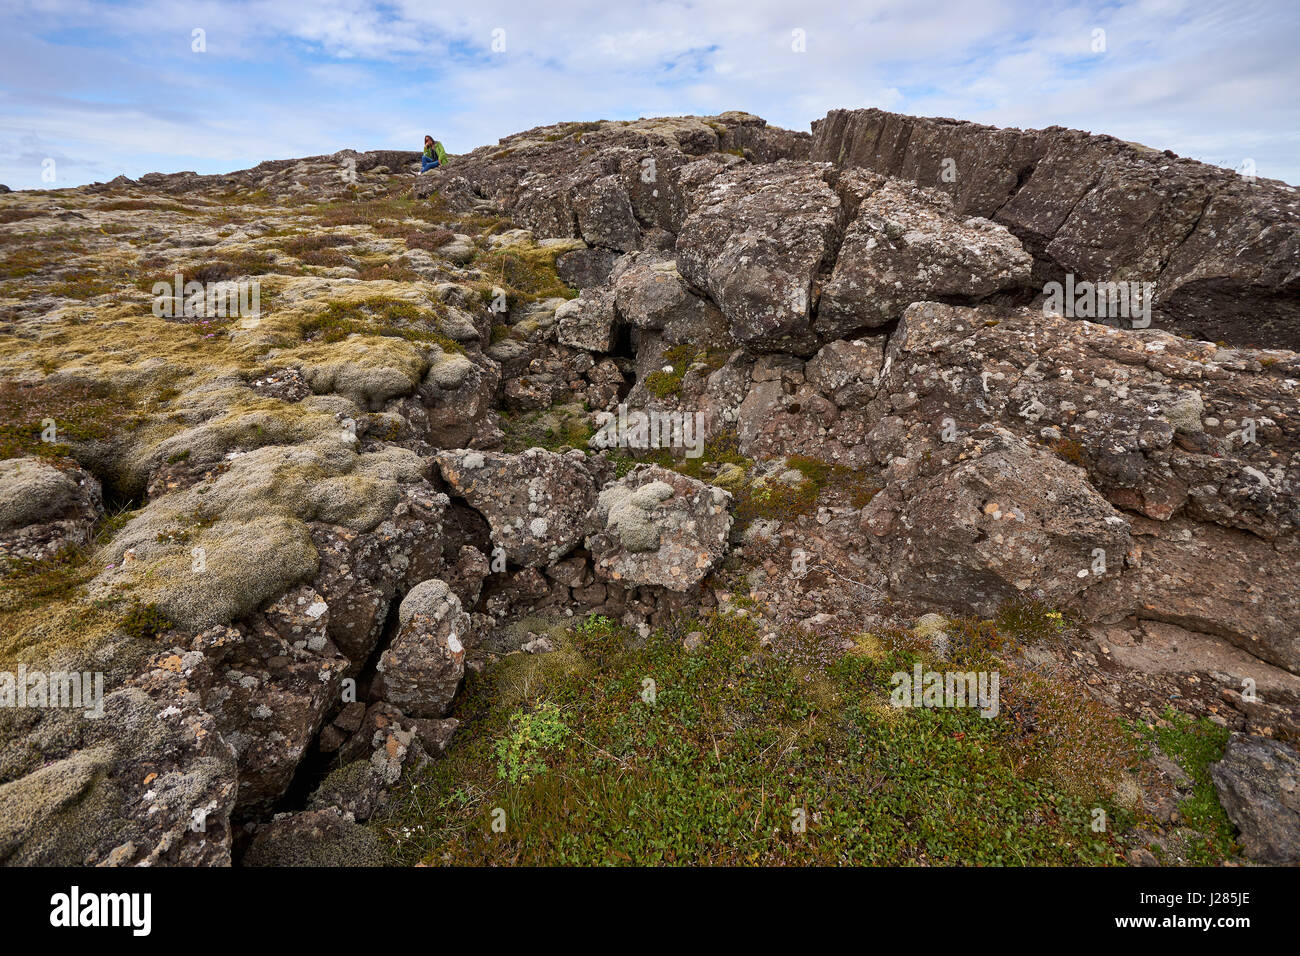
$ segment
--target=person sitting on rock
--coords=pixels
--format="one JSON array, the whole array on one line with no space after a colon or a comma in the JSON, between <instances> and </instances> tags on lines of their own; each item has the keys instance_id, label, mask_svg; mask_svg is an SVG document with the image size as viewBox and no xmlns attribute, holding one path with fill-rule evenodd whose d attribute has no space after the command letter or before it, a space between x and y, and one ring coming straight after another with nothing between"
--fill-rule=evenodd
<instances>
[{"instance_id":1,"label":"person sitting on rock","mask_svg":"<svg viewBox=\"0 0 1300 956\"><path fill-rule=\"evenodd\" d=\"M424 139L424 147L422 157L422 165L421 172L426 172L430 169L438 168L446 163L446 155L442 144L427 134Z\"/></svg>"}]
</instances>

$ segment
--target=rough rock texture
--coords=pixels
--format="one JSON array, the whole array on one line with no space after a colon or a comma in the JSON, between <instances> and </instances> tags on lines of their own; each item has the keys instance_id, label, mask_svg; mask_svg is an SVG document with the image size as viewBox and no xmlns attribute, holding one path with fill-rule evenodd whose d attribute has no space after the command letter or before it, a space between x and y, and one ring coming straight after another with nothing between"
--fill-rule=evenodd
<instances>
[{"instance_id":1,"label":"rough rock texture","mask_svg":"<svg viewBox=\"0 0 1300 956\"><path fill-rule=\"evenodd\" d=\"M882 540L881 558L896 592L934 604L968 608L990 617L1007 601L1031 595L1061 607L1088 601L1085 589L1120 571L1117 565L1098 575L1091 572L1095 548L1117 558L1129 551L1130 523L1091 486L1082 470L1003 432L978 433L961 443L952 459L933 459L952 466L940 470L914 464L891 469L889 485L862 512L862 530Z\"/></svg>"},{"instance_id":2,"label":"rough rock texture","mask_svg":"<svg viewBox=\"0 0 1300 956\"><path fill-rule=\"evenodd\" d=\"M83 469L71 463L61 463L59 467L37 458L19 458L0 461L0 558L39 560L54 555L63 549L88 544L94 524L103 513L101 484Z\"/></svg>"},{"instance_id":3,"label":"rough rock texture","mask_svg":"<svg viewBox=\"0 0 1300 956\"><path fill-rule=\"evenodd\" d=\"M819 298L815 328L824 336L838 336L895 322L910 303L921 300L978 302L1000 293L1013 294L1028 287L1033 259L1006 229L986 219L954 217L951 198L937 190L916 188L891 180L860 199L856 214L847 227L832 273Z\"/></svg>"},{"instance_id":4,"label":"rough rock texture","mask_svg":"<svg viewBox=\"0 0 1300 956\"><path fill-rule=\"evenodd\" d=\"M1229 741L1222 761L1211 765L1210 773L1224 808L1239 831L1239 837L1246 855L1262 862L1274 864L1294 864L1300 862L1300 757L1291 747L1277 741L1234 734Z\"/></svg>"},{"instance_id":5,"label":"rough rock texture","mask_svg":"<svg viewBox=\"0 0 1300 956\"><path fill-rule=\"evenodd\" d=\"M177 666L151 678L146 686L123 687L105 694L103 717L85 720L81 711L7 709L0 715L6 722L3 749L6 782L0 786L0 860L9 865L229 865L231 842L229 817L235 803L237 786L234 750L218 731L213 717L202 709L178 660Z\"/></svg>"},{"instance_id":6,"label":"rough rock texture","mask_svg":"<svg viewBox=\"0 0 1300 956\"><path fill-rule=\"evenodd\" d=\"M376 691L383 700L416 717L441 717L446 714L464 673L465 642L469 640L471 625L469 615L463 611L459 600L444 580L430 579L414 587L400 603L398 629L391 645L382 654L377 666L383 683Z\"/></svg>"},{"instance_id":7,"label":"rough rock texture","mask_svg":"<svg viewBox=\"0 0 1300 956\"><path fill-rule=\"evenodd\" d=\"M557 337L559 344L595 352L609 352L613 349L616 320L613 295L608 289L594 291L587 289L578 298L566 302L555 310L555 319L558 324Z\"/></svg>"},{"instance_id":8,"label":"rough rock texture","mask_svg":"<svg viewBox=\"0 0 1300 956\"><path fill-rule=\"evenodd\" d=\"M1132 541L1117 551L1098 525L1087 549L1105 547L1107 571L1099 583L1090 572L1084 610L1092 619L1117 620L1130 613L1218 634L1265 660L1294 671L1300 668L1300 651L1294 627L1300 607L1293 583L1300 572L1295 491L1300 480L1300 443L1296 431L1300 387L1296 355L1223 349L1158 332L1128 332L1044 315L1038 310L975 309L923 304L911 307L890 342L881 383L867 413L875 423L866 443L888 467L886 490L870 505L866 527L889 547L898 547L893 517L920 507L916 491L981 426L996 425L1056 452L1113 508L1093 514L1101 522L1121 509ZM1032 584L1055 591L1059 567L1047 566ZM986 502L998 503L1015 489L1002 483L988 489ZM1243 441L1243 418L1256 419L1256 441ZM1075 572L1092 566L1083 552L1070 565ZM1032 474L1041 476L1051 461L1042 457ZM946 424L954 441L943 441Z\"/></svg>"},{"instance_id":9,"label":"rough rock texture","mask_svg":"<svg viewBox=\"0 0 1300 956\"><path fill-rule=\"evenodd\" d=\"M687 282L705 291L727 317L735 340L753 349L811 354L817 339L809 327L813 282L824 263L833 258L834 244L842 213L840 199L822 177L830 168L783 162L770 165L740 165L711 179L692 196L692 210L681 229L676 243L677 267Z\"/></svg>"},{"instance_id":10,"label":"rough rock texture","mask_svg":"<svg viewBox=\"0 0 1300 956\"><path fill-rule=\"evenodd\" d=\"M1235 173L1120 140L1057 127L1040 130L1001 129L948 119L918 118L870 109L833 111L813 125L811 159L862 167L950 192L960 214L985 217L1006 226L1036 257L1035 279L1042 283L1072 272L1079 280L1144 280L1156 283L1154 326L1208 340L1263 347L1300 348L1300 199L1292 188L1274 180L1249 180Z\"/></svg>"},{"instance_id":11,"label":"rough rock texture","mask_svg":"<svg viewBox=\"0 0 1300 956\"><path fill-rule=\"evenodd\" d=\"M8 660L107 672L103 718L59 708L0 708L0 862L85 864L371 863L383 857L366 829L404 776L445 751L458 724L448 714L462 678L512 654L565 654L568 622L594 612L643 632L715 609L752 616L777 652L797 627L825 662L872 635L902 635L955 655L966 616L997 614L1011 598L1037 597L1079 622L1025 650L1026 664L1124 716L1155 724L1169 704L1258 737L1300 734L1297 354L1236 346L1295 343L1295 191L1063 129L1026 133L867 113L831 115L811 138L742 114L565 124L526 131L417 176L414 153L346 151L212 177L186 173L7 197L0 236L15 252L0 315L0 399L9 411L0 470L0 556L32 559L1 563L0 652ZM1251 852L1278 854L1295 756L1237 738L1216 775ZM1156 328L1141 333L1045 315L1032 298L1066 273L1157 281ZM177 274L211 283L266 282L261 314L228 320L141 311L138 280ZM702 459L674 460L680 449L600 449L586 441L598 411L701 413ZM58 451L38 443L46 415L58 421ZM1169 334L1167 328L1234 343L1218 346Z\"/></svg>"},{"instance_id":12,"label":"rough rock texture","mask_svg":"<svg viewBox=\"0 0 1300 956\"><path fill-rule=\"evenodd\" d=\"M592 555L597 576L626 586L653 585L683 592L702 580L724 554L732 521L730 511L731 495L724 490L654 465L638 465L625 478L603 489L596 504L594 519L597 530L585 542Z\"/></svg>"},{"instance_id":13,"label":"rough rock texture","mask_svg":"<svg viewBox=\"0 0 1300 956\"><path fill-rule=\"evenodd\" d=\"M586 530L587 515L596 499L597 484L585 454L575 451L562 455L535 448L516 455L459 450L442 452L437 457L438 465L453 494L463 499L489 522L493 544L503 549L508 560L515 564L538 567L554 562L578 544Z\"/></svg>"}]
</instances>

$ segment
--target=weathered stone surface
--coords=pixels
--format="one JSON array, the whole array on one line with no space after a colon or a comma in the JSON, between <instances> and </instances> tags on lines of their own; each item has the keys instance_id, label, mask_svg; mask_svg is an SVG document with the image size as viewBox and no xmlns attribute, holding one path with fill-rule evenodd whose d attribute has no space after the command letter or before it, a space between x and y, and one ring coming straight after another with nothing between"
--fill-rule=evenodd
<instances>
[{"instance_id":1,"label":"weathered stone surface","mask_svg":"<svg viewBox=\"0 0 1300 956\"><path fill-rule=\"evenodd\" d=\"M1300 275L1293 266L1300 256L1300 200L1292 188L1274 180L1248 180L1235 173L1120 140L1056 127L1040 130L1001 129L948 119L917 118L870 109L833 111L813 125L812 159L862 167L951 193L960 213L990 218L1021 238L1036 258L1035 281L1041 283L1072 272L1078 280L1146 280L1157 286L1153 325L1207 340L1262 347L1300 348Z\"/></svg>"},{"instance_id":2,"label":"weathered stone surface","mask_svg":"<svg viewBox=\"0 0 1300 956\"><path fill-rule=\"evenodd\" d=\"M1300 861L1300 757L1292 748L1281 742L1264 738L1234 734L1229 740L1222 760L1210 766L1210 772L1221 802L1240 834L1240 840L1246 856L1270 864L1294 864Z\"/></svg>"},{"instance_id":3,"label":"weathered stone surface","mask_svg":"<svg viewBox=\"0 0 1300 956\"><path fill-rule=\"evenodd\" d=\"M587 514L595 503L597 484L584 453L575 450L562 455L535 448L516 455L462 450L442 452L437 457L439 468L456 496L463 498L489 522L493 544L502 548L510 562L527 566L546 566L567 554L581 539L586 530Z\"/></svg>"},{"instance_id":4,"label":"weathered stone surface","mask_svg":"<svg viewBox=\"0 0 1300 956\"><path fill-rule=\"evenodd\" d=\"M432 578L419 584L406 595L399 608L399 627L391 645L381 656L377 666L383 685L376 691L384 701L417 717L441 717L446 714L464 672L465 645L471 625L469 615L463 611L459 600L444 581Z\"/></svg>"},{"instance_id":5,"label":"weathered stone surface","mask_svg":"<svg viewBox=\"0 0 1300 956\"><path fill-rule=\"evenodd\" d=\"M677 268L688 283L707 292L729 320L733 337L754 350L812 354L817 338L809 327L813 282L824 261L831 257L841 214L840 200L823 178L828 168L810 164L781 162L763 166L740 165L707 181L693 196L693 207L677 238Z\"/></svg>"},{"instance_id":6,"label":"weathered stone surface","mask_svg":"<svg viewBox=\"0 0 1300 956\"><path fill-rule=\"evenodd\" d=\"M0 736L5 780L0 789L0 860L8 865L230 865L231 844L229 820L238 789L234 752L188 687L186 665L179 656L166 669L153 672L143 686L106 688L101 718L85 719L81 710L5 708L0 714L6 729Z\"/></svg>"},{"instance_id":7,"label":"weathered stone surface","mask_svg":"<svg viewBox=\"0 0 1300 956\"><path fill-rule=\"evenodd\" d=\"M815 328L824 336L838 336L896 321L910 303L925 300L977 302L999 293L1011 294L1028 289L1032 258L1006 229L986 219L955 217L950 197L938 191L889 180L860 199L857 211L846 231L831 276L820 293Z\"/></svg>"},{"instance_id":8,"label":"weathered stone surface","mask_svg":"<svg viewBox=\"0 0 1300 956\"><path fill-rule=\"evenodd\" d=\"M1223 636L1261 658L1294 671L1300 668L1300 651L1292 624L1300 610L1292 582L1300 572L1295 491L1300 485L1300 372L1295 354L1224 349L1154 331L1130 332L1049 316L1032 309L968 309L928 303L912 306L890 341L882 382L867 411L874 428L866 443L900 476L899 456L916 463L926 454L940 455L945 421L959 440L985 424L996 424L1084 468L1088 482L1130 522L1133 549L1121 555L1107 550L1108 567L1124 572L1088 588L1087 614L1106 621L1136 614ZM1247 417L1256 421L1256 441L1242 441ZM894 499L887 488L876 509Z\"/></svg>"},{"instance_id":9,"label":"weathered stone surface","mask_svg":"<svg viewBox=\"0 0 1300 956\"><path fill-rule=\"evenodd\" d=\"M881 540L881 554L895 591L937 605L969 609L991 617L1003 603L1022 597L1036 597L1058 607L1086 602L1086 590L1107 575L1119 574L1118 561L1130 548L1130 523L1093 488L1082 470L1007 433L991 430L971 436L943 460L937 456L910 479L903 477L917 465L894 467L895 479L862 510L862 531ZM1098 548L1116 564L1101 572L1093 571Z\"/></svg>"},{"instance_id":10,"label":"weathered stone surface","mask_svg":"<svg viewBox=\"0 0 1300 956\"><path fill-rule=\"evenodd\" d=\"M585 289L577 299L567 301L556 309L555 317L558 324L557 340L560 344L593 352L604 353L612 351L614 343L616 316L612 291L603 289Z\"/></svg>"},{"instance_id":11,"label":"weathered stone surface","mask_svg":"<svg viewBox=\"0 0 1300 956\"><path fill-rule=\"evenodd\" d=\"M603 285L608 279L616 258L616 253L608 249L592 247L583 249L577 249L563 254L556 259L556 271L560 279L572 287L579 289Z\"/></svg>"},{"instance_id":12,"label":"weathered stone surface","mask_svg":"<svg viewBox=\"0 0 1300 956\"><path fill-rule=\"evenodd\" d=\"M613 279L614 302L619 316L634 328L662 332L664 341L675 344L690 342L706 344L710 347L724 347L728 342L727 323L717 308L707 300L693 293L682 278L671 255L651 252L638 254L625 263L621 261L615 268Z\"/></svg>"},{"instance_id":13,"label":"weathered stone surface","mask_svg":"<svg viewBox=\"0 0 1300 956\"><path fill-rule=\"evenodd\" d=\"M586 541L597 575L626 587L647 584L682 592L699 583L725 553L732 520L730 510L731 496L727 491L654 465L638 465L621 480L602 489L593 515L597 530Z\"/></svg>"},{"instance_id":14,"label":"weathered stone surface","mask_svg":"<svg viewBox=\"0 0 1300 956\"><path fill-rule=\"evenodd\" d=\"M290 591L247 622L243 629L214 627L196 638L191 649L203 652L212 671L212 683L202 691L203 708L212 714L222 735L235 749L240 781L237 810L245 812L269 809L288 789L293 775L329 710L339 700L341 683L349 662L327 638L328 606L318 593L306 587Z\"/></svg>"},{"instance_id":15,"label":"weathered stone surface","mask_svg":"<svg viewBox=\"0 0 1300 956\"><path fill-rule=\"evenodd\" d=\"M84 470L69 462L57 466L37 458L28 457L0 461L0 558L39 560L53 555L66 548L84 545L90 541L93 525L103 513L102 495L99 482Z\"/></svg>"}]
</instances>

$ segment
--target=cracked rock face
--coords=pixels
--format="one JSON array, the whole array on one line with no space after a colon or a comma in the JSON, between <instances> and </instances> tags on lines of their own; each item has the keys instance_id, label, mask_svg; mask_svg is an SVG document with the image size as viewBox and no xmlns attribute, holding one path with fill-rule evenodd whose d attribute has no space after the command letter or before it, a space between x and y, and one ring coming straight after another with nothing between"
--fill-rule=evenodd
<instances>
[{"instance_id":1,"label":"cracked rock face","mask_svg":"<svg viewBox=\"0 0 1300 956\"><path fill-rule=\"evenodd\" d=\"M587 515L596 501L597 484L586 456L577 450L561 455L535 448L516 455L459 450L439 452L437 464L454 495L465 500L486 519L491 528L491 543L502 548L509 562L530 567L544 567L558 560L579 543L586 530Z\"/></svg>"},{"instance_id":2,"label":"cracked rock face","mask_svg":"<svg viewBox=\"0 0 1300 956\"><path fill-rule=\"evenodd\" d=\"M464 671L465 642L469 640L471 623L459 600L444 580L430 579L419 584L406 595L399 608L399 627L391 646L379 657L378 670L382 677L381 697L387 702L416 717L442 717L447 713Z\"/></svg>"},{"instance_id":3,"label":"cracked rock face","mask_svg":"<svg viewBox=\"0 0 1300 956\"><path fill-rule=\"evenodd\" d=\"M728 319L734 339L755 350L812 354L817 338L809 326L813 282L823 264L831 256L842 211L839 198L822 177L829 167L784 162L765 166L738 166L708 181L693 193L693 209L681 228L676 245L678 271L690 284L706 291Z\"/></svg>"},{"instance_id":4,"label":"cracked rock face","mask_svg":"<svg viewBox=\"0 0 1300 956\"><path fill-rule=\"evenodd\" d=\"M831 638L899 623L942 652L956 632L933 613L993 616L1006 601L1033 596L1085 623L1088 639L1071 632L1066 658L1098 660L1089 691L1145 720L1199 691L1234 728L1281 736L1300 726L1300 507L1300 358L1295 190L1071 130L1004 130L869 111L832 112L809 137L740 113L535 128L416 176L417 153L344 151L215 176L153 174L53 196L5 197L32 217L0 224L51 257L0 310L0 383L27 407L95 407L101 393L147 397L68 431L66 459L38 445L0 463L0 558L75 557L87 589L21 619L19 649L108 673L102 719L53 709L0 708L0 863L230 865L232 818L249 864L378 863L384 853L365 827L404 773L441 754L458 726L448 714L465 673L500 655L564 650L532 617L597 613L645 629L715 606L737 584L771 621ZM67 290L62 230L77 230L78 257L128 254L138 270L234 281L253 266L276 290L260 323L216 328L125 313L123 288L77 300ZM1296 755L1284 745L1235 735L1213 779L1251 857L1294 863ZM703 481L644 461L615 481L624 452L516 450L571 437L617 407L702 415ZM1155 281L1153 328L1138 331L1044 314L1034 297L1065 275ZM796 513L753 519L733 543L732 496L763 489ZM125 610L153 611L169 621L157 633L127 634ZM240 207L239 223L208 225L214 205ZM81 648L63 642L84 620L100 628ZM1239 674L1256 675L1265 701L1242 698ZM1143 696L1131 693L1130 669L1152 679ZM123 512L105 521L102 485ZM815 567L795 571L794 548Z\"/></svg>"},{"instance_id":5,"label":"cracked rock face","mask_svg":"<svg viewBox=\"0 0 1300 956\"><path fill-rule=\"evenodd\" d=\"M940 605L971 608L983 616L993 616L1005 602L1031 596L1060 607L1088 601L1087 590L1108 575L1118 575L1118 564L1130 546L1130 523L1089 484L1083 471L1004 432L977 433L949 452L937 448L931 462L918 463L895 459L894 480L862 510L862 530L881 541L880 556L896 592ZM1103 569L1097 562L1098 551L1110 561Z\"/></svg>"},{"instance_id":6,"label":"cracked rock face","mask_svg":"<svg viewBox=\"0 0 1300 956\"><path fill-rule=\"evenodd\" d=\"M1295 751L1280 742L1235 733L1229 740L1222 761L1211 765L1210 773L1224 808L1239 831L1244 851L1251 858L1271 864L1294 864L1300 861L1300 758Z\"/></svg>"},{"instance_id":7,"label":"cracked rock face","mask_svg":"<svg viewBox=\"0 0 1300 956\"><path fill-rule=\"evenodd\" d=\"M597 530L587 538L597 576L626 586L653 585L684 592L702 580L725 553L732 520L730 511L731 495L724 490L651 464L636 466L625 478L602 489L592 517Z\"/></svg>"},{"instance_id":8,"label":"cracked rock face","mask_svg":"<svg viewBox=\"0 0 1300 956\"><path fill-rule=\"evenodd\" d=\"M84 470L67 462L58 467L36 458L18 458L0 461L0 558L39 560L53 555L65 548L83 545L90 541L94 524L103 513L102 495L99 482Z\"/></svg>"},{"instance_id":9,"label":"cracked rock face","mask_svg":"<svg viewBox=\"0 0 1300 956\"><path fill-rule=\"evenodd\" d=\"M1265 660L1295 671L1300 665L1294 622L1300 612L1294 581L1300 573L1295 495L1300 483L1300 449L1294 425L1300 412L1300 374L1294 354L1225 349L1153 331L1133 332L1074 322L1030 309L969 309L926 303L912 306L890 341L881 382L866 414L876 423L868 439L892 481L875 509L894 499L910 509L910 485L926 454L949 460L942 434L947 422L958 439L989 425L1003 428L1081 469L1088 489L1122 512L1132 535L1130 546L1107 552L1108 575L1089 589L1084 608L1093 619L1116 620L1134 612L1222 636ZM1254 440L1248 440L1247 418L1255 420ZM1059 573L1051 566L1038 576L1041 580ZM1032 467L1038 475L1050 461Z\"/></svg>"},{"instance_id":10,"label":"cracked rock face","mask_svg":"<svg viewBox=\"0 0 1300 956\"><path fill-rule=\"evenodd\" d=\"M1240 346L1300 348L1300 311L1295 264L1300 255L1300 201L1294 189L1272 179L1248 181L1236 173L1109 137L1054 127L1043 130L999 129L956 120L920 118L869 109L832 111L814 124L810 159L863 168L950 193L960 214L985 217L1006 227L1035 254L1035 283L1058 279L1067 272L1094 281L1118 279L1154 281L1156 288L1154 327Z\"/></svg>"},{"instance_id":11,"label":"cracked rock face","mask_svg":"<svg viewBox=\"0 0 1300 956\"><path fill-rule=\"evenodd\" d=\"M999 293L1012 293L1028 288L1033 259L1007 229L986 219L956 217L950 197L936 190L918 188L892 180L864 196L847 229L832 272L821 293L815 326L821 336L836 337L866 328L876 328L899 319L908 305L923 300L978 302Z\"/></svg>"}]
</instances>

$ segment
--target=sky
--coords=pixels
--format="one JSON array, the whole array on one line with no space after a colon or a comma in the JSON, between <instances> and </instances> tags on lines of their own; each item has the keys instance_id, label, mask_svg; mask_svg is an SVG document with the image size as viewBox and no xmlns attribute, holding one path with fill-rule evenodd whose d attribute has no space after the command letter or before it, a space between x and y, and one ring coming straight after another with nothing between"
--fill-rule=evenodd
<instances>
[{"instance_id":1,"label":"sky","mask_svg":"<svg viewBox=\"0 0 1300 956\"><path fill-rule=\"evenodd\" d=\"M426 132L457 154L531 127L558 122L747 110L776 125L802 130L834 108L876 107L923 116L949 116L1002 126L1066 126L1112 135L1232 169L1253 162L1256 174L1300 185L1300 4L1294 0L1085 2L1081 0L907 0L643 2L636 0L322 0L96 0L0 0L0 181L14 189L71 186L154 171L228 172L271 159L380 148L419 149Z\"/></svg>"}]
</instances>

